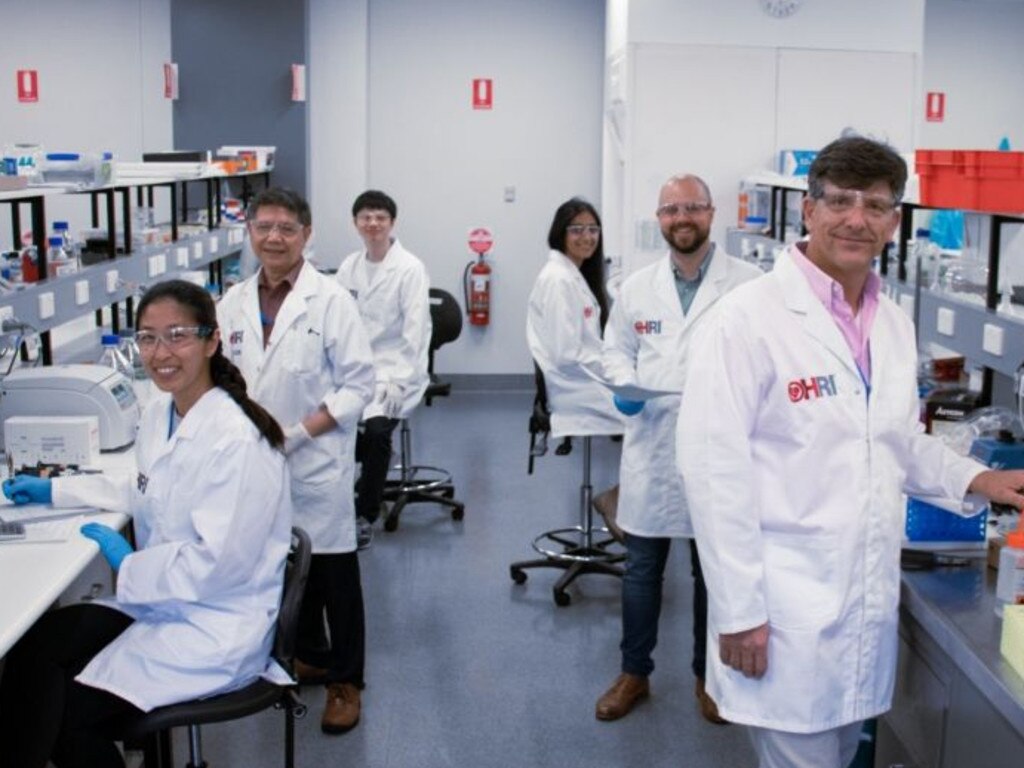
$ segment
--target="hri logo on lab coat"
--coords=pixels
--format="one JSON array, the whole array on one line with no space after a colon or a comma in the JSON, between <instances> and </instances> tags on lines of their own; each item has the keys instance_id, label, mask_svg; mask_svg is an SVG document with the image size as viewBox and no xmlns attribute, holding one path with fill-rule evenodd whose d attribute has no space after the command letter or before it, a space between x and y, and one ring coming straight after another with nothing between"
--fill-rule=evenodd
<instances>
[{"instance_id":1,"label":"hri logo on lab coat","mask_svg":"<svg viewBox=\"0 0 1024 768\"><path fill-rule=\"evenodd\" d=\"M794 379L788 383L787 388L790 401L794 403L806 400L829 396L834 396L838 395L834 375L812 377L805 379Z\"/></svg>"},{"instance_id":2,"label":"hri logo on lab coat","mask_svg":"<svg viewBox=\"0 0 1024 768\"><path fill-rule=\"evenodd\" d=\"M639 320L634 323L634 329L637 334L642 335L657 335L661 334L662 320Z\"/></svg>"}]
</instances>

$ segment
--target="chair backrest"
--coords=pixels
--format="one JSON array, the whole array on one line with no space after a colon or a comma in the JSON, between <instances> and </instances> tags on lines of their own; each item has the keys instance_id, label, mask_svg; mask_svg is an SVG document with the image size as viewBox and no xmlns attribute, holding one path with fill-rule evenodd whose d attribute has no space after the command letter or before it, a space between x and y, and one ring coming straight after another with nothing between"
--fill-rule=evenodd
<instances>
[{"instance_id":1,"label":"chair backrest","mask_svg":"<svg viewBox=\"0 0 1024 768\"><path fill-rule=\"evenodd\" d=\"M462 311L456 299L449 293L441 289L431 287L429 291L430 312L432 323L432 333L430 342L431 364L431 372L433 352L442 346L455 340L460 336L463 325Z\"/></svg>"},{"instance_id":2,"label":"chair backrest","mask_svg":"<svg viewBox=\"0 0 1024 768\"><path fill-rule=\"evenodd\" d=\"M300 609L307 581L311 560L312 550L311 541L308 535L302 528L293 527L291 531L291 545L285 568L281 605L277 619L274 644L272 654L279 664L291 674L294 658Z\"/></svg>"}]
</instances>

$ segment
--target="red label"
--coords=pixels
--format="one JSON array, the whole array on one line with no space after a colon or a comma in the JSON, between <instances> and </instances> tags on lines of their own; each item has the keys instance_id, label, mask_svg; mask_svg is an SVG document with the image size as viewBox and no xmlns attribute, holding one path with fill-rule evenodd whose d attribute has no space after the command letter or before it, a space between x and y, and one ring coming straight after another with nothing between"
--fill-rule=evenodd
<instances>
[{"instance_id":1,"label":"red label","mask_svg":"<svg viewBox=\"0 0 1024 768\"><path fill-rule=\"evenodd\" d=\"M472 107L476 110L489 110L493 108L493 84L491 79L474 79L472 89Z\"/></svg>"},{"instance_id":2,"label":"red label","mask_svg":"<svg viewBox=\"0 0 1024 768\"><path fill-rule=\"evenodd\" d=\"M479 227L470 231L468 239L469 248L475 253L480 254L487 253L493 245L493 236L490 230L483 227Z\"/></svg>"},{"instance_id":3,"label":"red label","mask_svg":"<svg viewBox=\"0 0 1024 768\"><path fill-rule=\"evenodd\" d=\"M945 109L945 94L942 92L928 92L926 98L926 121L931 122L943 122Z\"/></svg>"},{"instance_id":4,"label":"red label","mask_svg":"<svg viewBox=\"0 0 1024 768\"><path fill-rule=\"evenodd\" d=\"M37 70L17 70L17 82L18 98L19 102L38 102L39 98L38 83L38 75Z\"/></svg>"},{"instance_id":5,"label":"red label","mask_svg":"<svg viewBox=\"0 0 1024 768\"><path fill-rule=\"evenodd\" d=\"M178 99L178 65L175 63L164 63L163 67L164 79L164 99Z\"/></svg>"}]
</instances>

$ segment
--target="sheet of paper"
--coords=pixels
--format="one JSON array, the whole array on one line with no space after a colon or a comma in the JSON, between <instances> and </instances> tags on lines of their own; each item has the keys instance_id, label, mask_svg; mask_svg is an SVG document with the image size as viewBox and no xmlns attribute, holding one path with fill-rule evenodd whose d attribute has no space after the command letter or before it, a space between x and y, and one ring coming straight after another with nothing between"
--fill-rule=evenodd
<instances>
[{"instance_id":1,"label":"sheet of paper","mask_svg":"<svg viewBox=\"0 0 1024 768\"><path fill-rule=\"evenodd\" d=\"M4 540L0 544L25 544L55 542L63 542L69 540L72 536L79 535L79 529L83 522L83 517L80 513L73 516L55 520L46 520L30 522L25 521L25 538Z\"/></svg>"},{"instance_id":2,"label":"sheet of paper","mask_svg":"<svg viewBox=\"0 0 1024 768\"><path fill-rule=\"evenodd\" d=\"M82 506L72 507L54 507L49 504L32 503L21 505L17 505L3 497L0 501L0 518L8 521L25 523L67 519L100 512L96 509Z\"/></svg>"},{"instance_id":3,"label":"sheet of paper","mask_svg":"<svg viewBox=\"0 0 1024 768\"><path fill-rule=\"evenodd\" d=\"M631 384L620 385L612 384L590 369L583 367L588 376L604 386L622 399L637 401L645 401L659 397L674 395L681 395L680 391L650 389L642 386Z\"/></svg>"}]
</instances>

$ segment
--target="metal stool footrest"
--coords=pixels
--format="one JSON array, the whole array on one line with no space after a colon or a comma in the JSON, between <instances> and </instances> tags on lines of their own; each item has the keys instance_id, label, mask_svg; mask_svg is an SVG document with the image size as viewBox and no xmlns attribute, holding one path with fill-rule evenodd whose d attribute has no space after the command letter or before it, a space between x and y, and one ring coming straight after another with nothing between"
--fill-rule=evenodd
<instances>
[{"instance_id":1,"label":"metal stool footrest","mask_svg":"<svg viewBox=\"0 0 1024 768\"><path fill-rule=\"evenodd\" d=\"M587 541L588 533L580 525L543 532L534 538L531 545L536 552L550 559L571 562L594 562L617 563L625 559L625 552L608 551L608 547L618 543L605 527L594 527L589 533L589 542ZM551 549L544 546L547 541L559 545L561 549ZM569 534L575 538L568 538Z\"/></svg>"},{"instance_id":2,"label":"metal stool footrest","mask_svg":"<svg viewBox=\"0 0 1024 768\"><path fill-rule=\"evenodd\" d=\"M423 465L415 465L405 468L398 464L394 469L400 473L399 477L388 478L385 485L385 498L404 492L429 492L433 490L453 485L452 473L442 468Z\"/></svg>"}]
</instances>

